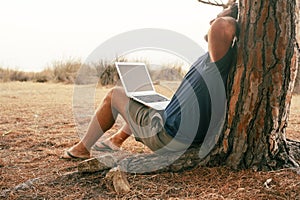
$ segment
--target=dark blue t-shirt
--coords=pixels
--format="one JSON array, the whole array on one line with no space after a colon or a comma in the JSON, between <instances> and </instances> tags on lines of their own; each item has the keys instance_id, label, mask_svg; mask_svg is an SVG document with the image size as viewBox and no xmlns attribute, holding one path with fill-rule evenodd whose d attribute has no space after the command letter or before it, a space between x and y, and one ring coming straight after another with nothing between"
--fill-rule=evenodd
<instances>
[{"instance_id":1,"label":"dark blue t-shirt","mask_svg":"<svg viewBox=\"0 0 300 200\"><path fill-rule=\"evenodd\" d=\"M164 127L168 134L174 137L178 140L185 143L193 143L195 144L202 143L209 127L211 122L212 112L212 101L211 96L217 97L224 93L226 97L225 89L228 75L232 61L233 54L232 48L230 48L224 57L215 63L211 63L208 52L202 56L193 64L180 85L164 112ZM213 121L220 120L221 116L215 116ZM214 111L222 109L222 106L218 108L214 108ZM214 103L215 105L219 103ZM221 115L217 113L216 115ZM214 107L220 106L218 105ZM225 105L223 105L224 109Z\"/></svg>"}]
</instances>

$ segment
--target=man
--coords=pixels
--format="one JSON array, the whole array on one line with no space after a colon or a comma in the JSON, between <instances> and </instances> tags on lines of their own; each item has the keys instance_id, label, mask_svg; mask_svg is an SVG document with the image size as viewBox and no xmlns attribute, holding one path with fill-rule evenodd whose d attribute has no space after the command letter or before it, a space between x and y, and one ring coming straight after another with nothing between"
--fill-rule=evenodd
<instances>
[{"instance_id":1,"label":"man","mask_svg":"<svg viewBox=\"0 0 300 200\"><path fill-rule=\"evenodd\" d=\"M96 111L89 125L86 135L75 145L65 152L63 158L80 158L84 159L90 157L90 152L92 147L103 134L112 127L115 122L116 117L120 114L126 123L118 132L98 145L98 149L106 149L117 150L128 137L133 134L137 141L142 142L152 150L158 153L169 151L180 151L188 148L192 145L201 145L206 135L210 121L211 113L211 101L209 92L203 76L204 76L211 65L217 66L220 75L225 85L233 57L232 43L238 31L236 19L232 18L237 16L237 6L235 5L220 13L216 18L210 22L211 26L205 38L208 43L208 53L202 56L194 63L184 79L165 110L161 113L145 106L127 97L123 89L119 87L115 87L108 93L99 107ZM187 117L184 113L189 113Z\"/></svg>"}]
</instances>

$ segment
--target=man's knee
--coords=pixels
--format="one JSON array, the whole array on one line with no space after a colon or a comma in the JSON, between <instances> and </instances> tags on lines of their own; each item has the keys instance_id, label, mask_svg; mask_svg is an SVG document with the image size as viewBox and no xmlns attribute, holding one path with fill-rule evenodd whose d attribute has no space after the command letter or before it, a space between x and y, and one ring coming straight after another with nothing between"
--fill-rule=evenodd
<instances>
[{"instance_id":1,"label":"man's knee","mask_svg":"<svg viewBox=\"0 0 300 200\"><path fill-rule=\"evenodd\" d=\"M127 103L128 99L128 98L123 87L119 87L118 86L114 87L108 92L107 97L111 103L113 105L117 106L117 104L123 103ZM124 105L126 104L121 104Z\"/></svg>"},{"instance_id":2,"label":"man's knee","mask_svg":"<svg viewBox=\"0 0 300 200\"><path fill-rule=\"evenodd\" d=\"M121 93L122 93L123 88L119 87L115 86L117 87L114 87L111 89L109 91L106 95L105 99L106 99L111 101L114 96L119 96L120 94Z\"/></svg>"}]
</instances>

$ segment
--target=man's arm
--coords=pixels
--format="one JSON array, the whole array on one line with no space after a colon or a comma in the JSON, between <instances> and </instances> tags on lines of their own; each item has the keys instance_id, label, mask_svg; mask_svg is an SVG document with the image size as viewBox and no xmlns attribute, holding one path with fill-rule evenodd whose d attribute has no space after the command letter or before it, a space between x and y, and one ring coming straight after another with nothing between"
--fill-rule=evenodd
<instances>
[{"instance_id":1,"label":"man's arm","mask_svg":"<svg viewBox=\"0 0 300 200\"><path fill-rule=\"evenodd\" d=\"M215 62L221 59L227 52L231 46L234 38L236 34L236 31L237 23L235 19L231 17L221 17L212 21L211 27L208 33L208 48L210 56L212 62Z\"/></svg>"}]
</instances>

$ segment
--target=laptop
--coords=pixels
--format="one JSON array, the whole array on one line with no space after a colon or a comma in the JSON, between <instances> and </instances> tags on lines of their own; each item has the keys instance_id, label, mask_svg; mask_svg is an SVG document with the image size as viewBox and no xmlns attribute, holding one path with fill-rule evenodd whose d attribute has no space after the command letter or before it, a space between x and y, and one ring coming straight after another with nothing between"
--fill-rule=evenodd
<instances>
[{"instance_id":1,"label":"laptop","mask_svg":"<svg viewBox=\"0 0 300 200\"><path fill-rule=\"evenodd\" d=\"M145 63L118 62L114 62L121 81L127 96L132 99L154 109L159 110L164 110L170 101L168 98L163 95L156 92L151 79L147 68Z\"/></svg>"}]
</instances>

